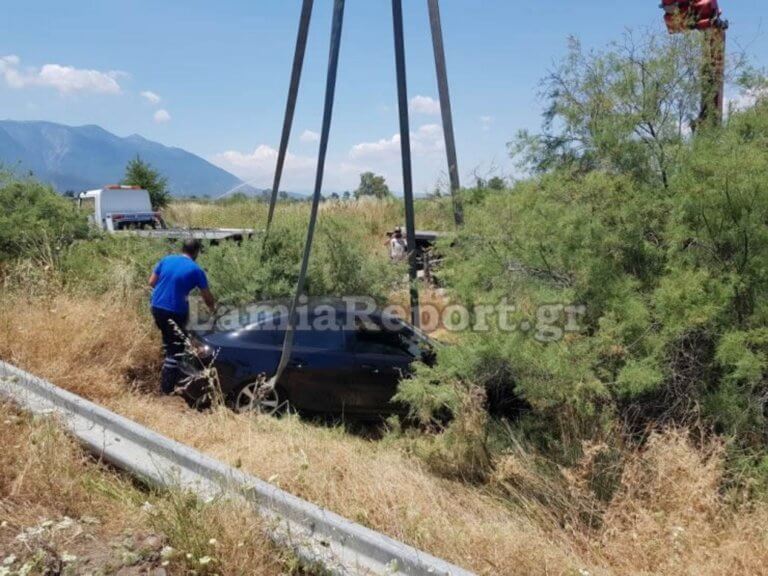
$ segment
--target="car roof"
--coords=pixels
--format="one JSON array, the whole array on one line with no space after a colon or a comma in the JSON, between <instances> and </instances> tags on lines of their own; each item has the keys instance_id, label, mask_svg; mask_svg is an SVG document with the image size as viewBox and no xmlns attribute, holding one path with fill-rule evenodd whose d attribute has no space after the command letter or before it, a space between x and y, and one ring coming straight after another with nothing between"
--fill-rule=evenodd
<instances>
[{"instance_id":1,"label":"car roof","mask_svg":"<svg viewBox=\"0 0 768 576\"><path fill-rule=\"evenodd\" d=\"M243 323L240 330L256 329L261 324L286 317L290 308L291 301L287 299L276 299L278 300L263 301L232 309L232 312L240 311ZM337 297L315 297L301 303L302 308L307 307L315 313L310 313L310 319L327 313L328 307L342 318L350 318L355 312L349 309L345 300ZM396 315L385 312L378 306L367 316L377 322L384 318L391 319L413 330L417 331L410 323ZM250 318L247 322L245 318L255 310L258 310L260 318ZM316 310L321 307L325 308L322 310Z\"/></svg>"},{"instance_id":2,"label":"car roof","mask_svg":"<svg viewBox=\"0 0 768 576\"><path fill-rule=\"evenodd\" d=\"M323 306L332 308L338 311L347 311L347 300L339 297L313 297L311 298L302 300L299 304L300 307L316 307ZM270 307L280 308L284 310L290 309L293 300L287 299L279 299L256 302L240 307L242 309L247 309L251 307L262 307L266 309ZM371 314L380 317L382 314L382 309L377 306Z\"/></svg>"}]
</instances>

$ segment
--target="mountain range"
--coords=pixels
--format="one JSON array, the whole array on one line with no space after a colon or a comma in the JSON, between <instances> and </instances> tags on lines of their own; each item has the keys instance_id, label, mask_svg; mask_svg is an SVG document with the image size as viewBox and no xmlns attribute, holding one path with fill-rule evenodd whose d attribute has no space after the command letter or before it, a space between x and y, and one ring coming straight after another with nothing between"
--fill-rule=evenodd
<instances>
[{"instance_id":1,"label":"mountain range","mask_svg":"<svg viewBox=\"0 0 768 576\"><path fill-rule=\"evenodd\" d=\"M94 125L74 127L43 121L0 121L0 165L19 172L30 172L37 178L52 185L62 193L69 190L78 192L120 182L124 174L126 164L138 155L167 178L171 193L176 196L219 196L244 183L236 176L181 148L169 147L146 139L139 135L120 137ZM242 191L254 194L254 189L243 185Z\"/></svg>"}]
</instances>

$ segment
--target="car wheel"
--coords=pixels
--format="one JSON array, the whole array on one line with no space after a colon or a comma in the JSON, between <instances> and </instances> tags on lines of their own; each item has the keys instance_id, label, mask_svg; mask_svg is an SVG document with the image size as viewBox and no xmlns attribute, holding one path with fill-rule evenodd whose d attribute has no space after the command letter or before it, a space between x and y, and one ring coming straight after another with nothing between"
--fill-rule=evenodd
<instances>
[{"instance_id":1,"label":"car wheel","mask_svg":"<svg viewBox=\"0 0 768 576\"><path fill-rule=\"evenodd\" d=\"M285 399L280 392L279 388L256 381L249 383L242 387L235 397L234 408L235 412L240 413L252 413L268 415L274 415L280 412L286 403Z\"/></svg>"}]
</instances>

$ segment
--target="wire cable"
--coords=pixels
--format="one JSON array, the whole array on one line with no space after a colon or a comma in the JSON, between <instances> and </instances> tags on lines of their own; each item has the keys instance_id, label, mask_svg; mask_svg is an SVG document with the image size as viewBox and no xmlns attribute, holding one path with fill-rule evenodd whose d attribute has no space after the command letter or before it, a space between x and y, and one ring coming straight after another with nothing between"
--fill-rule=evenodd
<instances>
[{"instance_id":1,"label":"wire cable","mask_svg":"<svg viewBox=\"0 0 768 576\"><path fill-rule=\"evenodd\" d=\"M290 138L300 84L309 31L314 0L304 0L301 13L287 101L281 139L274 178L262 248L266 247L267 240L273 219ZM262 260L264 256L264 250L262 249Z\"/></svg>"},{"instance_id":2,"label":"wire cable","mask_svg":"<svg viewBox=\"0 0 768 576\"><path fill-rule=\"evenodd\" d=\"M460 194L460 183L454 130L446 61L439 4L439 0L427 0L432 37L440 103L448 166L454 214L454 220L457 227L463 225L464 220L463 209Z\"/></svg>"},{"instance_id":3,"label":"wire cable","mask_svg":"<svg viewBox=\"0 0 768 576\"><path fill-rule=\"evenodd\" d=\"M275 386L279 380L287 365L291 355L293 347L297 309L304 290L309 261L311 253L321 196L327 151L334 105L336 84L344 15L345 0L335 0L332 27L323 119L315 184L309 223L302 261L297 283L290 310L279 364L275 374L269 382L270 386Z\"/></svg>"},{"instance_id":4,"label":"wire cable","mask_svg":"<svg viewBox=\"0 0 768 576\"><path fill-rule=\"evenodd\" d=\"M403 21L402 0L392 0L394 31L396 68L399 114L401 151L403 178L403 186L406 221L406 237L408 249L409 269L409 288L411 308L411 321L414 326L419 327L420 321L417 268L417 247L415 235L415 221L413 191L412 170L407 83Z\"/></svg>"}]
</instances>

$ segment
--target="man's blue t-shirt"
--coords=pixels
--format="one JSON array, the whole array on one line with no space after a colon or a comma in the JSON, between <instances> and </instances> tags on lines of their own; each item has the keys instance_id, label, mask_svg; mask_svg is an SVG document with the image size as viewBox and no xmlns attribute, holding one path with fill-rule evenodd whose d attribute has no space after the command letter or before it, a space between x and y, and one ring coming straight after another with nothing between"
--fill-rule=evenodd
<instances>
[{"instance_id":1,"label":"man's blue t-shirt","mask_svg":"<svg viewBox=\"0 0 768 576\"><path fill-rule=\"evenodd\" d=\"M152 294L150 306L185 316L189 312L188 295L195 288L208 289L208 282L205 273L195 261L188 257L181 255L172 255L164 258L155 266L154 273L159 277Z\"/></svg>"}]
</instances>

